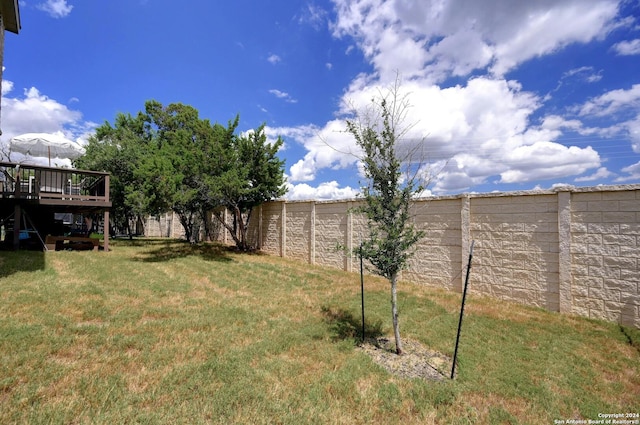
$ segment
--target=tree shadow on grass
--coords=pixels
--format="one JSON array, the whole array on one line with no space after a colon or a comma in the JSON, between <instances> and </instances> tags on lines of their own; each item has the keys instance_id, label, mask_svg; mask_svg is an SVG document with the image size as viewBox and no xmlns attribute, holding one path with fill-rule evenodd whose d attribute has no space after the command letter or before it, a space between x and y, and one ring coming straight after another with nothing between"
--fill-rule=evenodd
<instances>
[{"instance_id":1,"label":"tree shadow on grass","mask_svg":"<svg viewBox=\"0 0 640 425\"><path fill-rule=\"evenodd\" d=\"M45 269L45 255L43 251L35 251L19 250L17 251L3 251L0 260L0 278L7 277L15 273L22 272L29 272L43 270Z\"/></svg>"},{"instance_id":2,"label":"tree shadow on grass","mask_svg":"<svg viewBox=\"0 0 640 425\"><path fill-rule=\"evenodd\" d=\"M164 243L159 243L155 240L148 245L152 247L152 249L145 251L134 257L133 261L152 262L162 262L180 258L184 258L192 256L200 256L204 261L226 262L230 262L234 260L228 255L235 248L215 243L207 243L191 244L185 241L173 240L165 240Z\"/></svg>"},{"instance_id":3,"label":"tree shadow on grass","mask_svg":"<svg viewBox=\"0 0 640 425\"><path fill-rule=\"evenodd\" d=\"M625 338L628 345L633 346L640 355L640 329L636 329L628 327L622 325L618 325L620 330Z\"/></svg>"},{"instance_id":4,"label":"tree shadow on grass","mask_svg":"<svg viewBox=\"0 0 640 425\"><path fill-rule=\"evenodd\" d=\"M134 237L134 238L125 237L119 236L121 237L111 237L110 240L111 244L118 246L143 247L158 246L170 244L175 243L180 243L185 242L179 239L167 238Z\"/></svg>"},{"instance_id":5,"label":"tree shadow on grass","mask_svg":"<svg viewBox=\"0 0 640 425\"><path fill-rule=\"evenodd\" d=\"M322 306L321 311L324 317L324 321L329 325L333 335L333 340L362 339L362 320L360 316L356 316L351 312L342 308L334 308L327 306ZM378 321L372 323L367 320L365 315L364 338L376 338L383 335L382 322Z\"/></svg>"}]
</instances>

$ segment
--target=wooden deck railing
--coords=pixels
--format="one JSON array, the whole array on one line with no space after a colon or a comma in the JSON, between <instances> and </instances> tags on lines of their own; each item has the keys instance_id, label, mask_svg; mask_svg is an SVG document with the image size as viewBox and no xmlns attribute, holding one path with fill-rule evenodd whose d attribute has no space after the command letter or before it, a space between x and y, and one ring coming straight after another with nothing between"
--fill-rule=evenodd
<instances>
[{"instance_id":1,"label":"wooden deck railing","mask_svg":"<svg viewBox=\"0 0 640 425\"><path fill-rule=\"evenodd\" d=\"M92 202L109 203L109 173L92 171L29 165L5 162L0 162L0 198L27 199L37 200L59 204Z\"/></svg>"}]
</instances>

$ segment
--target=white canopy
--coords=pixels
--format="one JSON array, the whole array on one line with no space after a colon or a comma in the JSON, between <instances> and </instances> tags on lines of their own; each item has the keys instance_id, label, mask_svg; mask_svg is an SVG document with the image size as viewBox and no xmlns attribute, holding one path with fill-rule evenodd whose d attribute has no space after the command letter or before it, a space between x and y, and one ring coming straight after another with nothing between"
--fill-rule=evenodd
<instances>
[{"instance_id":1,"label":"white canopy","mask_svg":"<svg viewBox=\"0 0 640 425\"><path fill-rule=\"evenodd\" d=\"M51 163L51 158L69 159L73 159L81 156L85 153L85 149L77 143L67 139L57 134L39 133L28 133L13 137L10 141L10 147L11 151L35 157L44 157L49 159L49 166Z\"/></svg>"}]
</instances>

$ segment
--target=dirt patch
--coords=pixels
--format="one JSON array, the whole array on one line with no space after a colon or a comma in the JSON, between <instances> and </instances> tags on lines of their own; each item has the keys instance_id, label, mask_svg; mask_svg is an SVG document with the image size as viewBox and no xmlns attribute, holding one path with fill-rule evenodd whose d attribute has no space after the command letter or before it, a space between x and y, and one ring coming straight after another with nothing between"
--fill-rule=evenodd
<instances>
[{"instance_id":1,"label":"dirt patch","mask_svg":"<svg viewBox=\"0 0 640 425\"><path fill-rule=\"evenodd\" d=\"M416 378L439 381L447 379L450 373L451 363L451 359L445 355L429 349L417 341L406 339L403 340L404 353L398 356L395 351L395 342L389 338L383 337L369 338L359 345L358 349L370 356L372 360L392 374L404 378Z\"/></svg>"}]
</instances>

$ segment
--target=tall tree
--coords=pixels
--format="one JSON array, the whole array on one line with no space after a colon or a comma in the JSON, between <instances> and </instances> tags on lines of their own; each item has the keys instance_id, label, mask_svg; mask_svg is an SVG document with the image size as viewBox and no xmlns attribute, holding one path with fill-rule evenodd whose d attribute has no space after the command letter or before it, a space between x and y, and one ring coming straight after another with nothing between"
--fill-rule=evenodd
<instances>
[{"instance_id":1,"label":"tall tree","mask_svg":"<svg viewBox=\"0 0 640 425\"><path fill-rule=\"evenodd\" d=\"M142 187L147 195L149 212L159 213L171 210L176 213L183 227L187 240L193 244L199 241L201 224L200 213L203 202L199 188L199 183L202 177L202 158L200 154L201 148L211 140L210 122L199 118L197 109L175 102L165 107L156 101L148 101L145 105L145 127L153 142L150 154L144 158L137 172L137 177L142 183Z\"/></svg>"},{"instance_id":2,"label":"tall tree","mask_svg":"<svg viewBox=\"0 0 640 425\"><path fill-rule=\"evenodd\" d=\"M286 193L284 174L284 161L278 158L277 153L283 143L280 137L272 144L267 142L264 123L258 128L243 135L232 138L229 145L224 147L226 151L222 153L225 160L217 177L214 190L214 197L219 199L221 205L227 208L233 215L233 223L226 222L220 213L216 214L216 218L225 226L232 236L238 249L243 250L250 249L247 233L253 208L269 200L280 197Z\"/></svg>"},{"instance_id":3,"label":"tall tree","mask_svg":"<svg viewBox=\"0 0 640 425\"><path fill-rule=\"evenodd\" d=\"M225 207L232 211L233 223L227 223L218 214L218 218L231 233L239 249L248 250L247 232L253 208L266 201L281 196L285 193L283 162L276 155L283 142L280 138L273 144L267 142L264 125L244 135L236 135L239 119L238 115L225 127L199 118L197 109L176 102L165 106L153 100L145 103L145 110L135 117L119 114L113 127L108 122L100 127L88 145L87 154L75 162L78 166L109 171L113 174L114 208L123 208L123 214L128 219L134 214L159 214L172 210L176 213L184 229L187 240L194 243L199 241L201 225L207 234L208 214L216 208Z\"/></svg>"},{"instance_id":4,"label":"tall tree","mask_svg":"<svg viewBox=\"0 0 640 425\"><path fill-rule=\"evenodd\" d=\"M198 187L199 195L202 200L200 214L205 230L205 236L209 239L213 238L210 218L211 210L218 209L222 206L222 200L218 190L219 184L220 176L230 166L228 157L234 146L235 132L239 123L239 116L236 116L234 120L229 121L227 127L217 123L210 127L210 137L206 139L208 141L196 152L199 156L198 162L201 168L201 176L198 182Z\"/></svg>"},{"instance_id":5,"label":"tall tree","mask_svg":"<svg viewBox=\"0 0 640 425\"><path fill-rule=\"evenodd\" d=\"M110 196L112 203L112 219L116 229L125 230L132 238L133 232L129 223L136 221L147 213L147 198L141 190L141 183L136 177L136 171L139 167L142 159L148 155L149 149L149 139L144 129L144 119L142 115L134 116L120 113L116 116L113 126L107 122L96 129L96 133L89 138L85 155L73 161L76 168L107 171L111 174L110 183Z\"/></svg>"},{"instance_id":6,"label":"tall tree","mask_svg":"<svg viewBox=\"0 0 640 425\"><path fill-rule=\"evenodd\" d=\"M362 161L364 174L369 183L361 188L365 203L359 210L367 216L369 233L358 252L375 267L375 272L389 280L391 291L392 320L397 354L402 354L403 350L399 327L399 315L397 305L397 284L400 271L405 268L415 245L424 234L416 229L412 222L409 209L412 197L422 191L423 187L417 183L416 173L403 172L403 158L398 158L398 143L405 132L400 126L407 108L406 98L399 98L397 84L387 95L373 100L373 107L368 113L356 115L355 119L347 121L347 128L363 152Z\"/></svg>"}]
</instances>

